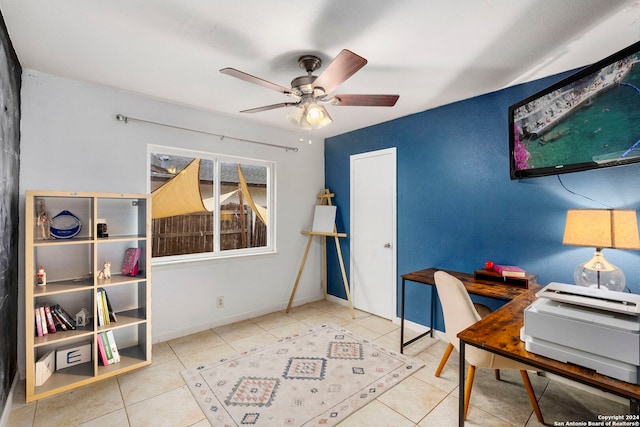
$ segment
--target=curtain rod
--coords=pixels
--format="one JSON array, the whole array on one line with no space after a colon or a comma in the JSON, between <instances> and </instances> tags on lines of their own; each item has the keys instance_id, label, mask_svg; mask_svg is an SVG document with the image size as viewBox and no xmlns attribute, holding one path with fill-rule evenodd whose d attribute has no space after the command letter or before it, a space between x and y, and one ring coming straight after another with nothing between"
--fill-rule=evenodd
<instances>
[{"instance_id":1,"label":"curtain rod","mask_svg":"<svg viewBox=\"0 0 640 427\"><path fill-rule=\"evenodd\" d=\"M155 125L186 131L209 135L219 137L222 142L225 138L229 139L272 147L283 149L286 151L292 151L297 152L299 148L295 147L285 146L263 142L247 139L228 136L195 129L188 128L157 122L136 118L126 116L121 114L117 114L116 119L127 124L129 121Z\"/></svg>"}]
</instances>

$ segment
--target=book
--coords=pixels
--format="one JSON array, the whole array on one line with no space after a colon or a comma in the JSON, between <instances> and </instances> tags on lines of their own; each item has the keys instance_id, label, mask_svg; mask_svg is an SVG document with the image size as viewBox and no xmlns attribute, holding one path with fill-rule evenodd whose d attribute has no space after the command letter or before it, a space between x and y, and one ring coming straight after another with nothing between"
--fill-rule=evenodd
<instances>
[{"instance_id":1,"label":"book","mask_svg":"<svg viewBox=\"0 0 640 427\"><path fill-rule=\"evenodd\" d=\"M34 309L35 320L36 334L39 337L43 337L42 322L39 306Z\"/></svg>"},{"instance_id":2,"label":"book","mask_svg":"<svg viewBox=\"0 0 640 427\"><path fill-rule=\"evenodd\" d=\"M42 334L44 335L48 335L48 328L45 311L43 306L39 306L38 309L40 312L40 317L42 330Z\"/></svg>"},{"instance_id":3,"label":"book","mask_svg":"<svg viewBox=\"0 0 640 427\"><path fill-rule=\"evenodd\" d=\"M51 307L52 311L57 317L67 328L67 330L71 330L75 329L75 322L74 320L72 324L69 317L68 319L64 311L60 305L56 304Z\"/></svg>"},{"instance_id":4,"label":"book","mask_svg":"<svg viewBox=\"0 0 640 427\"><path fill-rule=\"evenodd\" d=\"M100 291L102 303L102 307L104 323L106 325L110 324L110 318L108 309L106 295L106 291L100 287Z\"/></svg>"},{"instance_id":5,"label":"book","mask_svg":"<svg viewBox=\"0 0 640 427\"><path fill-rule=\"evenodd\" d=\"M114 363L113 355L106 332L101 332L98 334L103 345L106 356L107 362L108 365Z\"/></svg>"},{"instance_id":6,"label":"book","mask_svg":"<svg viewBox=\"0 0 640 427\"><path fill-rule=\"evenodd\" d=\"M44 309L47 321L47 324L49 333L56 333L57 329L52 315L51 310L49 305L44 305Z\"/></svg>"},{"instance_id":7,"label":"book","mask_svg":"<svg viewBox=\"0 0 640 427\"><path fill-rule=\"evenodd\" d=\"M500 274L504 277L526 277L526 271L517 266L507 265L495 265L493 270Z\"/></svg>"},{"instance_id":8,"label":"book","mask_svg":"<svg viewBox=\"0 0 640 427\"><path fill-rule=\"evenodd\" d=\"M112 330L107 330L106 333L113 358L113 362L111 363L116 363L120 362L120 357L118 349L116 343L114 334Z\"/></svg>"},{"instance_id":9,"label":"book","mask_svg":"<svg viewBox=\"0 0 640 427\"><path fill-rule=\"evenodd\" d=\"M99 359L102 363L105 366L109 365L109 361L107 357L104 342L102 338L102 332L98 333L96 341L98 346L98 351L100 359Z\"/></svg>"},{"instance_id":10,"label":"book","mask_svg":"<svg viewBox=\"0 0 640 427\"><path fill-rule=\"evenodd\" d=\"M53 310L58 316L66 325L68 330L75 330L76 328L75 321L59 304L55 304L52 308Z\"/></svg>"},{"instance_id":11,"label":"book","mask_svg":"<svg viewBox=\"0 0 640 427\"><path fill-rule=\"evenodd\" d=\"M111 304L108 294L104 288L100 288L98 289L104 292L104 298L106 302L106 306L110 321L117 322L117 316Z\"/></svg>"},{"instance_id":12,"label":"book","mask_svg":"<svg viewBox=\"0 0 640 427\"><path fill-rule=\"evenodd\" d=\"M99 289L96 293L96 300L97 316L98 326L103 326L105 325L104 318L104 313L102 295L102 293Z\"/></svg>"},{"instance_id":13,"label":"book","mask_svg":"<svg viewBox=\"0 0 640 427\"><path fill-rule=\"evenodd\" d=\"M65 331L69 329L66 324L62 321L57 313L51 307L52 316L56 325L56 329L59 331Z\"/></svg>"}]
</instances>

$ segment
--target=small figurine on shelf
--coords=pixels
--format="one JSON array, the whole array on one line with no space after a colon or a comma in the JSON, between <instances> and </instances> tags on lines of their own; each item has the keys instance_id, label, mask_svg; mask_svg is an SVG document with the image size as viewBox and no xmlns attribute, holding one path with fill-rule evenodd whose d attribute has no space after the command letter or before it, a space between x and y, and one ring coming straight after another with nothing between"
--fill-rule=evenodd
<instances>
[{"instance_id":1,"label":"small figurine on shelf","mask_svg":"<svg viewBox=\"0 0 640 427\"><path fill-rule=\"evenodd\" d=\"M40 199L37 203L37 224L40 229L42 239L51 239L50 228L50 220L46 208L44 201Z\"/></svg>"},{"instance_id":2,"label":"small figurine on shelf","mask_svg":"<svg viewBox=\"0 0 640 427\"><path fill-rule=\"evenodd\" d=\"M103 264L103 268L99 271L97 279L110 279L111 277L111 263L112 262L108 261Z\"/></svg>"},{"instance_id":3,"label":"small figurine on shelf","mask_svg":"<svg viewBox=\"0 0 640 427\"><path fill-rule=\"evenodd\" d=\"M38 271L36 275L36 285L39 286L46 286L46 273L43 267L44 266L40 266Z\"/></svg>"},{"instance_id":4,"label":"small figurine on shelf","mask_svg":"<svg viewBox=\"0 0 640 427\"><path fill-rule=\"evenodd\" d=\"M80 327L81 326L88 326L90 322L90 316L89 312L86 308L82 308L81 311L76 314L75 317L76 326Z\"/></svg>"}]
</instances>

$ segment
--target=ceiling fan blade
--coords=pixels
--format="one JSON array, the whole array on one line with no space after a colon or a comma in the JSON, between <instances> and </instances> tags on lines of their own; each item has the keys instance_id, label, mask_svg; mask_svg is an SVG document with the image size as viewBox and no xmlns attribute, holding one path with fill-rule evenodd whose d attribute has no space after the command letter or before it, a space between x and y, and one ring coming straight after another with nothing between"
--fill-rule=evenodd
<instances>
[{"instance_id":1,"label":"ceiling fan blade","mask_svg":"<svg viewBox=\"0 0 640 427\"><path fill-rule=\"evenodd\" d=\"M241 71L233 68L224 68L219 71L222 73L245 81L251 83L255 84L277 91L286 95L291 95L291 89L268 81Z\"/></svg>"},{"instance_id":2,"label":"ceiling fan blade","mask_svg":"<svg viewBox=\"0 0 640 427\"><path fill-rule=\"evenodd\" d=\"M286 107L295 106L299 104L300 103L284 102L286 103L281 103L264 106L251 109L245 110L240 111L240 113L255 113L274 109Z\"/></svg>"},{"instance_id":3,"label":"ceiling fan blade","mask_svg":"<svg viewBox=\"0 0 640 427\"><path fill-rule=\"evenodd\" d=\"M338 54L328 66L317 78L312 85L314 89L319 87L323 89L326 94L331 92L350 77L367 64L367 60L364 58L346 49L344 49Z\"/></svg>"},{"instance_id":4,"label":"ceiling fan blade","mask_svg":"<svg viewBox=\"0 0 640 427\"><path fill-rule=\"evenodd\" d=\"M390 107L394 106L399 98L399 95L369 95L347 94L336 94L330 103L339 106L371 106Z\"/></svg>"}]
</instances>

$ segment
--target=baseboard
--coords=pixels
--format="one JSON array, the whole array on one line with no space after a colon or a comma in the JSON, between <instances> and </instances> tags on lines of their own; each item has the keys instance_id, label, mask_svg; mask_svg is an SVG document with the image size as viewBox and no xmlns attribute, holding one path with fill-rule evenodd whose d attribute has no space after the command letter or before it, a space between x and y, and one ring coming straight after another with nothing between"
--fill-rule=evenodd
<instances>
[{"instance_id":1,"label":"baseboard","mask_svg":"<svg viewBox=\"0 0 640 427\"><path fill-rule=\"evenodd\" d=\"M430 328L421 324L416 323L405 319L405 328L417 333L420 334L427 332L431 329ZM332 295L327 295L327 300L334 303L345 306L350 306L347 300L342 298L336 297ZM438 330L434 330L434 338L443 339L447 342L446 336L444 332ZM396 316L392 320L393 323L399 325L401 322L401 318Z\"/></svg>"},{"instance_id":2,"label":"baseboard","mask_svg":"<svg viewBox=\"0 0 640 427\"><path fill-rule=\"evenodd\" d=\"M348 307L350 305L349 304L348 300L331 295L327 294L326 299L328 300L327 301L338 304L344 306Z\"/></svg>"},{"instance_id":3,"label":"baseboard","mask_svg":"<svg viewBox=\"0 0 640 427\"><path fill-rule=\"evenodd\" d=\"M7 397L4 408L2 408L0 419L0 427L8 427L8 423L10 414L12 409L14 396L18 383L20 379L19 374L16 372L11 388Z\"/></svg>"},{"instance_id":4,"label":"baseboard","mask_svg":"<svg viewBox=\"0 0 640 427\"><path fill-rule=\"evenodd\" d=\"M191 327L173 331L152 337L152 343L155 344L182 337L214 328L242 321L269 314L286 309L288 303L283 303L283 304L276 306L263 309L240 313L236 314L209 322ZM318 301L322 299L317 296L297 300L296 301L296 306Z\"/></svg>"},{"instance_id":5,"label":"baseboard","mask_svg":"<svg viewBox=\"0 0 640 427\"><path fill-rule=\"evenodd\" d=\"M417 333L422 334L429 331L430 328L421 324L416 323L405 319L404 324L405 324L405 328ZM447 338L445 333L434 328L433 337L448 342ZM397 324L401 324L401 318L396 316L393 320L393 323Z\"/></svg>"}]
</instances>

